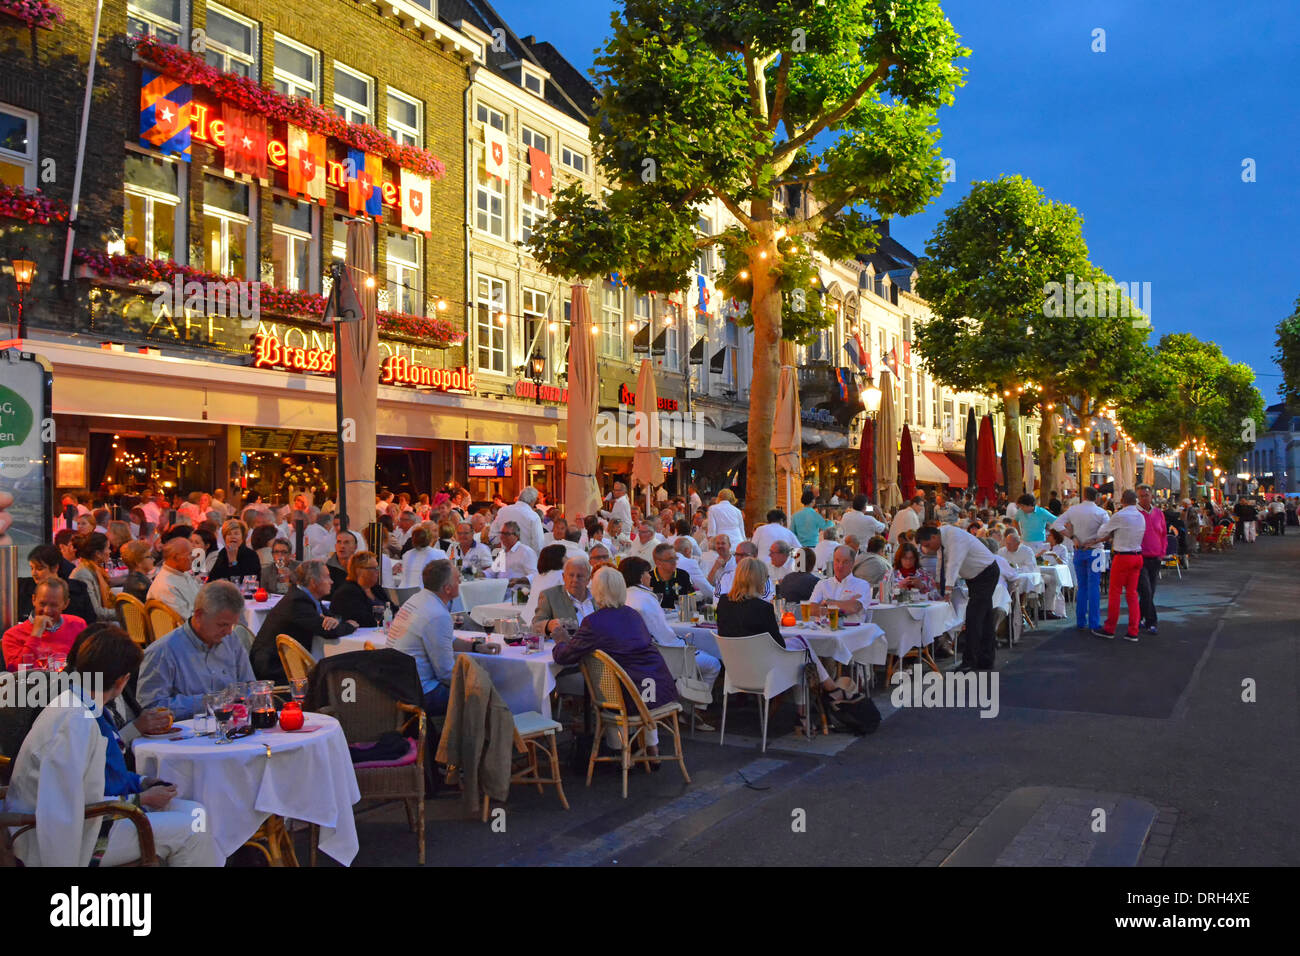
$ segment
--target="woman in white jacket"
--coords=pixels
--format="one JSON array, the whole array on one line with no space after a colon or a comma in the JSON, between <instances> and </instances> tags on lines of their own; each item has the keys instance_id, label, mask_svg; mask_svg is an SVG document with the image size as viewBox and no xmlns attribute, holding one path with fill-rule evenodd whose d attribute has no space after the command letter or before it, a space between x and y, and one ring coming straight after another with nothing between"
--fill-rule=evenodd
<instances>
[{"instance_id":1,"label":"woman in white jacket","mask_svg":"<svg viewBox=\"0 0 1300 956\"><path fill-rule=\"evenodd\" d=\"M735 505L735 494L729 489L724 489L719 492L713 505L709 507L707 514L707 532L710 539L718 535L725 535L730 539L733 549L748 537L745 532L743 514Z\"/></svg>"}]
</instances>

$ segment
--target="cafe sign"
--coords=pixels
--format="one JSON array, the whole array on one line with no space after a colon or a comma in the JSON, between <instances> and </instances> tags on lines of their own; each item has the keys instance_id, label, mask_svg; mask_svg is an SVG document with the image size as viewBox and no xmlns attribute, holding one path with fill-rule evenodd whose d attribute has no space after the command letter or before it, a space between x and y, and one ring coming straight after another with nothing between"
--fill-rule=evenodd
<instances>
[{"instance_id":1,"label":"cafe sign","mask_svg":"<svg viewBox=\"0 0 1300 956\"><path fill-rule=\"evenodd\" d=\"M286 331L285 337L261 330L254 338L253 367L332 375L335 371L336 354L331 340L327 345L323 339L300 334L296 345ZM465 367L451 369L428 366L390 351L380 364L380 384L416 388L430 388L445 391L473 392L475 388L474 373Z\"/></svg>"},{"instance_id":2,"label":"cafe sign","mask_svg":"<svg viewBox=\"0 0 1300 956\"><path fill-rule=\"evenodd\" d=\"M539 386L531 381L527 380L517 380L512 387L512 393L515 397L533 399L538 398L539 391L541 400L567 404L569 400L569 390L556 385L543 384Z\"/></svg>"},{"instance_id":3,"label":"cafe sign","mask_svg":"<svg viewBox=\"0 0 1300 956\"><path fill-rule=\"evenodd\" d=\"M635 407L636 394L624 384L619 387L618 398L620 404L629 407ZM660 396L657 401L657 410L662 411L677 411L680 406L677 399Z\"/></svg>"}]
</instances>

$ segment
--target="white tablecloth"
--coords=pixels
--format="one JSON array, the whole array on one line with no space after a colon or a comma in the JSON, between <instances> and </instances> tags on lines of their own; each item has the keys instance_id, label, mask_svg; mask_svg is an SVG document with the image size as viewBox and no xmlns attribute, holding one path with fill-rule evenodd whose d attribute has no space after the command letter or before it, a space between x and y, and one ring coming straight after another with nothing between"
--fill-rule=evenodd
<instances>
[{"instance_id":1,"label":"white tablecloth","mask_svg":"<svg viewBox=\"0 0 1300 956\"><path fill-rule=\"evenodd\" d=\"M460 585L460 597L461 607L453 609L471 612L478 605L498 603L505 597L508 581L504 578L486 578L469 581L462 581Z\"/></svg>"},{"instance_id":2,"label":"white tablecloth","mask_svg":"<svg viewBox=\"0 0 1300 956\"><path fill-rule=\"evenodd\" d=\"M507 602L478 604L469 613L470 617L477 623L484 625L489 621L513 617L521 619L525 606L521 604L514 604Z\"/></svg>"},{"instance_id":3,"label":"white tablecloth","mask_svg":"<svg viewBox=\"0 0 1300 956\"><path fill-rule=\"evenodd\" d=\"M317 660L338 654L364 650L367 641L373 644L376 649L387 647L387 635L382 628L360 628L345 637L337 638L314 638L311 653Z\"/></svg>"},{"instance_id":4,"label":"white tablecloth","mask_svg":"<svg viewBox=\"0 0 1300 956\"><path fill-rule=\"evenodd\" d=\"M811 649L818 657L832 659L842 664L849 664L858 652L865 651L858 659L874 664L884 665L886 652L885 632L874 623L845 625L837 630L824 629L805 626L780 628L783 637L801 637L807 640ZM717 644L717 629L671 621L671 626L675 633L704 652L721 659Z\"/></svg>"},{"instance_id":5,"label":"white tablecloth","mask_svg":"<svg viewBox=\"0 0 1300 956\"><path fill-rule=\"evenodd\" d=\"M307 714L303 732L287 733L275 728L219 746L209 737L172 742L164 738L137 738L133 743L137 772L174 782L181 796L202 802L218 851L227 858L239 849L272 813L321 826L319 848L343 865L350 865L359 848L352 807L361 798L345 738L337 721L323 714ZM178 726L190 727L190 721L181 721Z\"/></svg>"},{"instance_id":6,"label":"white tablecloth","mask_svg":"<svg viewBox=\"0 0 1300 956\"><path fill-rule=\"evenodd\" d=\"M245 601L241 618L241 622L250 629L255 636L259 633L267 615L284 596L277 594L269 594L266 602L257 602L250 600Z\"/></svg>"},{"instance_id":7,"label":"white tablecloth","mask_svg":"<svg viewBox=\"0 0 1300 956\"><path fill-rule=\"evenodd\" d=\"M871 621L882 628L886 636L889 654L902 658L912 650L927 646L939 636L961 625L964 621L947 601L928 603L875 605L871 609Z\"/></svg>"}]
</instances>

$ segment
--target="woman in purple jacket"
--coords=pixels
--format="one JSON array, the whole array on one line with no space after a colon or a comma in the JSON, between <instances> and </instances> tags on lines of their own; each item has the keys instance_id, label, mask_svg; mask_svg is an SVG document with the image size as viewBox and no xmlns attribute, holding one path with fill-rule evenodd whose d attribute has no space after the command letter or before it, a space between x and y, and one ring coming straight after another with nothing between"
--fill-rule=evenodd
<instances>
[{"instance_id":1,"label":"woman in purple jacket","mask_svg":"<svg viewBox=\"0 0 1300 956\"><path fill-rule=\"evenodd\" d=\"M553 652L553 660L560 665L574 665L596 649L605 652L626 671L634 686L640 689L647 709L651 711L677 700L676 684L662 656L656 648L639 612L626 606L626 585L618 570L604 566L592 577L591 590L595 612L586 617L571 637L563 627L551 632L557 642ZM658 755L658 737L655 729L646 729L647 752ZM606 727L606 741L612 750L621 746L616 728ZM636 713L636 704L624 691L629 713Z\"/></svg>"}]
</instances>

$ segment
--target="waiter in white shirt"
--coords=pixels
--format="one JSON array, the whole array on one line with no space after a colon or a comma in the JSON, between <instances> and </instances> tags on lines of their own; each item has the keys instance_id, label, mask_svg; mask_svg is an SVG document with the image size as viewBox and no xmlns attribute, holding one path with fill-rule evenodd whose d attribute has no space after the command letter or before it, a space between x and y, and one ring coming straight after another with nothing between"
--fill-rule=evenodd
<instances>
[{"instance_id":1,"label":"waiter in white shirt","mask_svg":"<svg viewBox=\"0 0 1300 956\"><path fill-rule=\"evenodd\" d=\"M516 523L518 530L518 541L532 551L534 558L543 545L544 529L539 515L534 507L539 499L539 493L536 488L529 486L521 490L515 502L500 508L490 527L490 536L493 541L497 540L505 524L512 521Z\"/></svg>"},{"instance_id":2,"label":"waiter in white shirt","mask_svg":"<svg viewBox=\"0 0 1300 956\"><path fill-rule=\"evenodd\" d=\"M855 614L869 607L874 603L871 584L851 574L856 556L850 547L842 545L835 550L832 561L832 576L818 582L809 600L816 604L830 604L846 614Z\"/></svg>"},{"instance_id":3,"label":"waiter in white shirt","mask_svg":"<svg viewBox=\"0 0 1300 956\"><path fill-rule=\"evenodd\" d=\"M911 499L908 506L900 509L893 519L890 526L887 539L891 546L897 547L900 533L905 531L914 532L920 528L925 501L923 496L916 496Z\"/></svg>"},{"instance_id":4,"label":"waiter in white shirt","mask_svg":"<svg viewBox=\"0 0 1300 956\"><path fill-rule=\"evenodd\" d=\"M963 658L958 671L994 670L996 649L992 598L1001 574L996 557L979 538L953 525L944 525L938 528L923 527L917 531L917 544L923 554L931 555L942 552L939 562L939 584L945 596L954 588L959 578L967 581L969 599L966 609L965 631L961 642Z\"/></svg>"},{"instance_id":5,"label":"waiter in white shirt","mask_svg":"<svg viewBox=\"0 0 1300 956\"><path fill-rule=\"evenodd\" d=\"M1099 530L1109 518L1108 514L1096 504L1097 489L1087 485L1083 490L1084 500L1070 506L1051 526L1071 537L1074 547L1073 565L1076 583L1076 627L1080 630L1100 630L1100 576L1104 568L1104 554L1099 550L1085 547L1083 543L1098 537Z\"/></svg>"},{"instance_id":6,"label":"waiter in white shirt","mask_svg":"<svg viewBox=\"0 0 1300 956\"><path fill-rule=\"evenodd\" d=\"M723 489L718 494L714 504L707 511L707 527L709 536L726 535L734 548L747 538L745 530L743 513L735 506L735 494L729 489Z\"/></svg>"},{"instance_id":7,"label":"waiter in white shirt","mask_svg":"<svg viewBox=\"0 0 1300 956\"><path fill-rule=\"evenodd\" d=\"M774 542L781 541L789 545L791 550L795 550L801 547L798 538L786 525L786 514L780 509L772 509L766 515L767 523L756 528L751 538L758 551L759 555L764 556L769 554L771 546Z\"/></svg>"},{"instance_id":8,"label":"waiter in white shirt","mask_svg":"<svg viewBox=\"0 0 1300 956\"><path fill-rule=\"evenodd\" d=\"M629 529L634 527L632 519L630 502L627 496L627 486L621 482L616 482L613 487L613 499L609 510L600 510L600 515L608 520L619 520L623 529Z\"/></svg>"},{"instance_id":9,"label":"waiter in white shirt","mask_svg":"<svg viewBox=\"0 0 1300 956\"><path fill-rule=\"evenodd\" d=\"M853 499L852 508L843 515L840 522L840 535L841 539L853 534L861 542L866 542L874 535L887 533L887 526L872 516L865 513L865 509L868 505L868 496L860 494Z\"/></svg>"},{"instance_id":10,"label":"waiter in white shirt","mask_svg":"<svg viewBox=\"0 0 1300 956\"><path fill-rule=\"evenodd\" d=\"M1143 565L1141 550L1146 530L1145 516L1137 506L1137 492L1128 488L1121 495L1121 508L1102 525L1093 539L1085 542L1085 546L1094 547L1113 534L1107 621L1104 627L1093 631L1096 636L1113 640L1118 622L1120 594L1124 593L1128 608L1128 628L1124 639L1136 643L1139 639L1140 609L1138 587Z\"/></svg>"}]
</instances>

